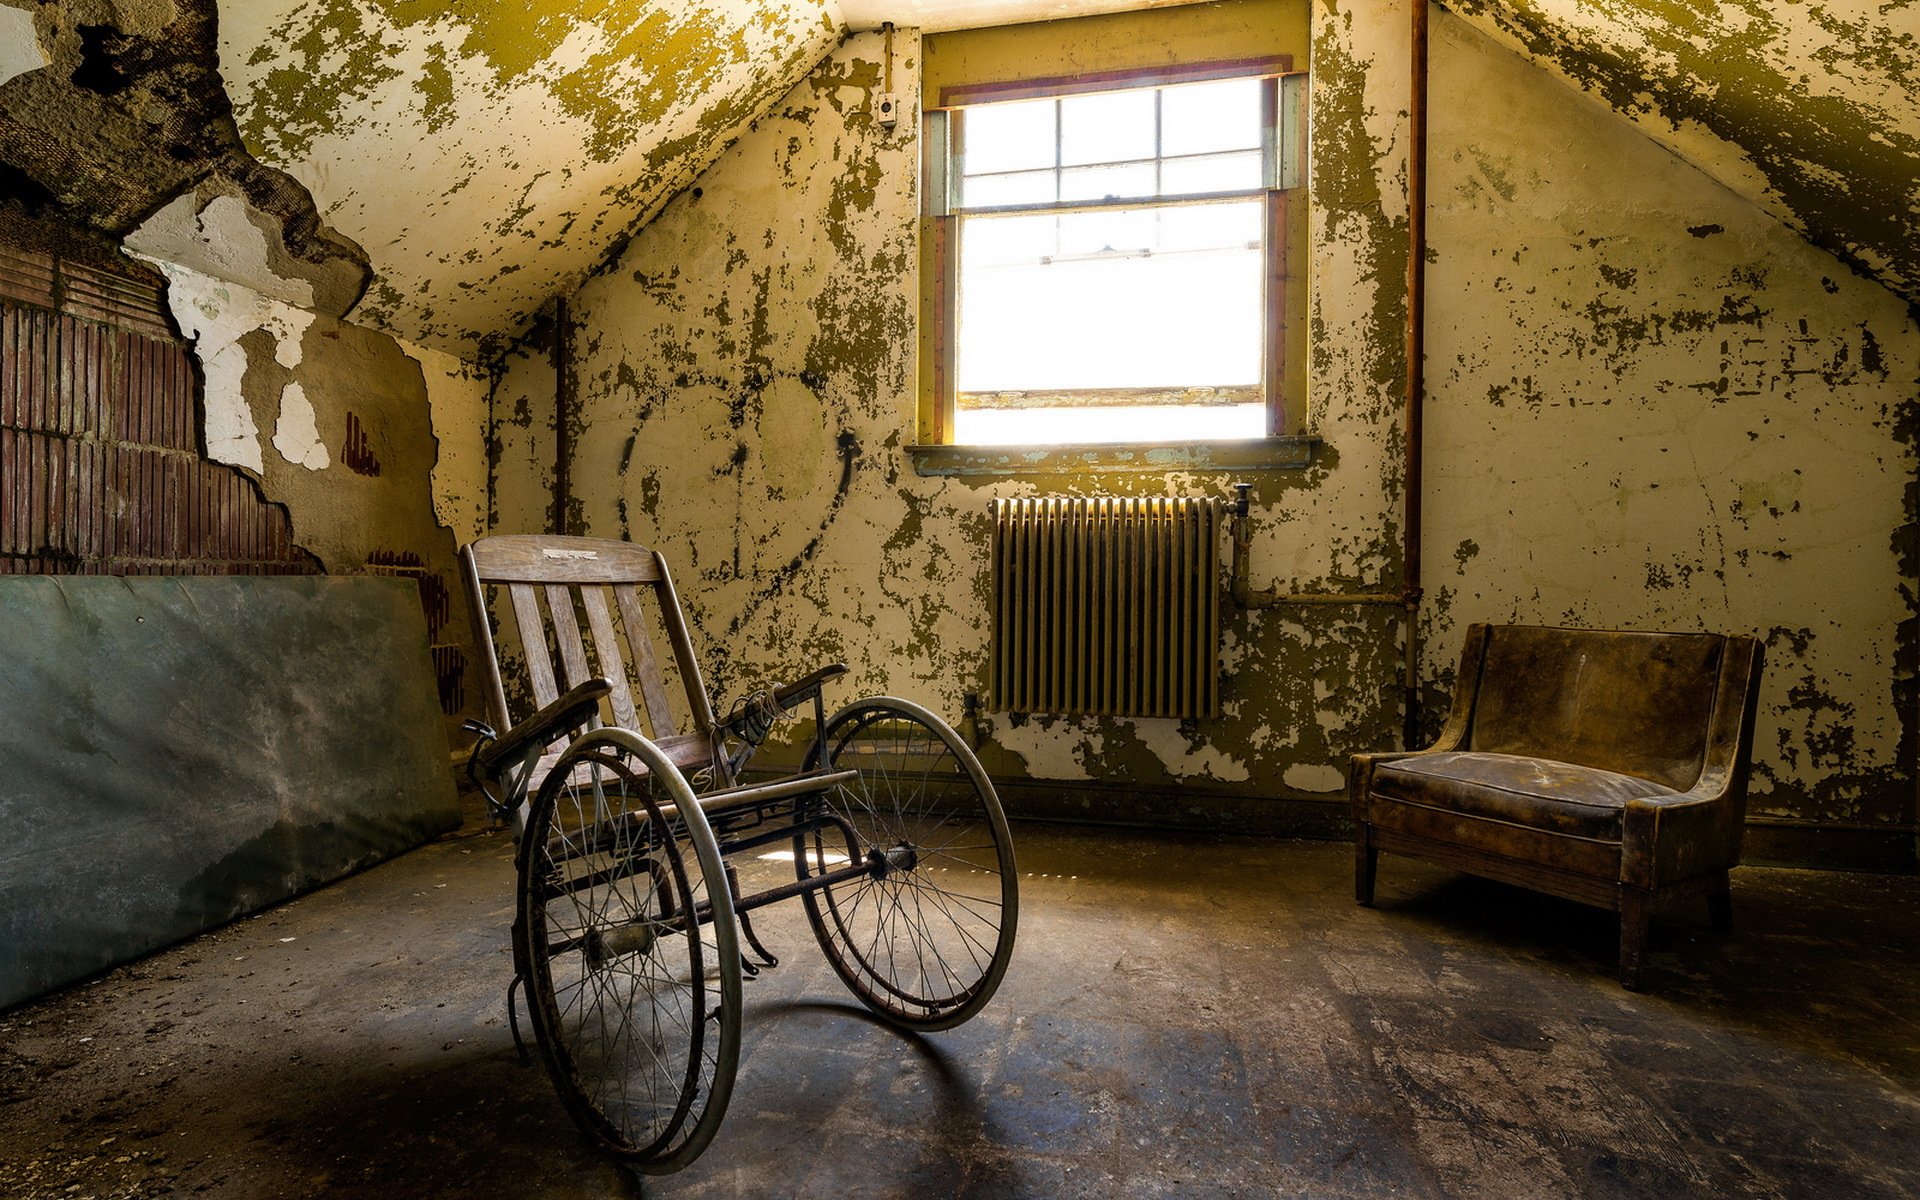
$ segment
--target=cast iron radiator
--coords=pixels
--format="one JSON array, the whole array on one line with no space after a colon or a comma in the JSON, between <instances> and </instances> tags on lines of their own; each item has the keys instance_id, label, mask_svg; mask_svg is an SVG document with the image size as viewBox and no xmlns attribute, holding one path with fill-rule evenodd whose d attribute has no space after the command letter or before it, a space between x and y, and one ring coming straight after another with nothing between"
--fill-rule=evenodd
<instances>
[{"instance_id":1,"label":"cast iron radiator","mask_svg":"<svg viewBox=\"0 0 1920 1200\"><path fill-rule=\"evenodd\" d=\"M1219 536L1224 507L1213 498L1047 498L994 500L992 511L992 708L1013 713L1087 714L1191 718L1218 717L1221 586Z\"/></svg>"}]
</instances>

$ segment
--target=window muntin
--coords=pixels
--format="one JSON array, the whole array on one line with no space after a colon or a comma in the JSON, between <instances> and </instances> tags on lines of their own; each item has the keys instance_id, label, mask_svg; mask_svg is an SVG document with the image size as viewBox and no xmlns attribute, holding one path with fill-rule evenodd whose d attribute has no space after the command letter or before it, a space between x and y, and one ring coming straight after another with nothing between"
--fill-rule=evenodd
<instances>
[{"instance_id":1,"label":"window muntin","mask_svg":"<svg viewBox=\"0 0 1920 1200\"><path fill-rule=\"evenodd\" d=\"M1226 79L974 104L956 110L954 211L969 212L1015 207L1151 199L1175 200L1231 193L1254 194L1270 186L1272 137L1271 77Z\"/></svg>"}]
</instances>

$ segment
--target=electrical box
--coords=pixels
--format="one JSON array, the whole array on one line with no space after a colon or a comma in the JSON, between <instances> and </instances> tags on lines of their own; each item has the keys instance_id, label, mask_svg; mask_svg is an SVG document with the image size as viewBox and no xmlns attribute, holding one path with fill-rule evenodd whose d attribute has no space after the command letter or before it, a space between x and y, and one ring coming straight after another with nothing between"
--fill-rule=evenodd
<instances>
[{"instance_id":1,"label":"electrical box","mask_svg":"<svg viewBox=\"0 0 1920 1200\"><path fill-rule=\"evenodd\" d=\"M890 130L894 128L899 118L900 97L895 93L886 92L876 95L873 101L873 112L879 125Z\"/></svg>"}]
</instances>

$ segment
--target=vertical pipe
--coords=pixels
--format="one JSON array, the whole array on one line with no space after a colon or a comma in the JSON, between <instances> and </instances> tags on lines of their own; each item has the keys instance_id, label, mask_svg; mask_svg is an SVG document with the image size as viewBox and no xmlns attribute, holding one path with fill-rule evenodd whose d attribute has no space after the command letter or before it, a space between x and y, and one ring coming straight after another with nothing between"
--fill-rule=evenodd
<instances>
[{"instance_id":1,"label":"vertical pipe","mask_svg":"<svg viewBox=\"0 0 1920 1200\"><path fill-rule=\"evenodd\" d=\"M1411 0L1411 78L1408 181L1409 251L1407 285L1405 448L1404 504L1405 648L1403 745L1414 748L1420 730L1418 614L1421 599L1422 475L1422 423L1424 395L1424 315L1427 200L1428 0Z\"/></svg>"},{"instance_id":2,"label":"vertical pipe","mask_svg":"<svg viewBox=\"0 0 1920 1200\"><path fill-rule=\"evenodd\" d=\"M555 534L567 534L570 503L570 461L572 453L571 423L573 415L572 375L571 364L572 329L568 303L564 295L556 301L553 354L556 419L555 423L552 528Z\"/></svg>"}]
</instances>

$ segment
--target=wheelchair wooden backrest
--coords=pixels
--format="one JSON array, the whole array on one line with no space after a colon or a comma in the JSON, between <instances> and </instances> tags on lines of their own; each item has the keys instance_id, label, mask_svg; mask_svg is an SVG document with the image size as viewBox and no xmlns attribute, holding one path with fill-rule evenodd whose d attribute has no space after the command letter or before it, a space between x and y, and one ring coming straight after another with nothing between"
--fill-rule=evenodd
<instances>
[{"instance_id":1,"label":"wheelchair wooden backrest","mask_svg":"<svg viewBox=\"0 0 1920 1200\"><path fill-rule=\"evenodd\" d=\"M459 552L487 676L490 717L502 731L570 688L598 675L612 682L607 702L613 724L640 732L655 742L685 771L714 765L713 714L674 587L662 556L648 548L617 540L547 535L504 535L478 539ZM504 589L530 705L521 713L511 710L501 661L513 661L495 641L493 615L505 626L508 616L493 606ZM652 634L656 627L664 631L685 696L687 722L677 721ZM555 742L533 771L533 787L565 744Z\"/></svg>"}]
</instances>

